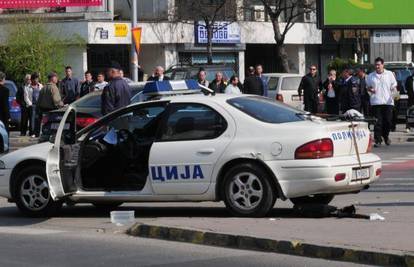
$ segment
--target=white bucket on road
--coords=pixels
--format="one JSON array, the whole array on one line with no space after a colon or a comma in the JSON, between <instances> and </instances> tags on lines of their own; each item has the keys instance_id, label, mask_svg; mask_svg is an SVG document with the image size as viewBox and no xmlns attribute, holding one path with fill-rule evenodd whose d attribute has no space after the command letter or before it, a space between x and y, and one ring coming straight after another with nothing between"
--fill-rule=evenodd
<instances>
[{"instance_id":1,"label":"white bucket on road","mask_svg":"<svg viewBox=\"0 0 414 267\"><path fill-rule=\"evenodd\" d=\"M115 225L119 226L132 225L135 221L135 211L131 210L132 211L110 211L111 223L117 224Z\"/></svg>"}]
</instances>

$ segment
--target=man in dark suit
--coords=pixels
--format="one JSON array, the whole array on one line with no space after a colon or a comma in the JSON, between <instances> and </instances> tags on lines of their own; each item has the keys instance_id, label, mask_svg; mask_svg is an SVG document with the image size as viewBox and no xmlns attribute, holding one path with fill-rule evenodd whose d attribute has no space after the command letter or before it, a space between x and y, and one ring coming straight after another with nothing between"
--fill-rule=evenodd
<instances>
[{"instance_id":1,"label":"man in dark suit","mask_svg":"<svg viewBox=\"0 0 414 267\"><path fill-rule=\"evenodd\" d=\"M414 106L414 75L413 75L411 76L410 76L406 79L405 88L407 92L408 98L408 107Z\"/></svg>"},{"instance_id":2,"label":"man in dark suit","mask_svg":"<svg viewBox=\"0 0 414 267\"><path fill-rule=\"evenodd\" d=\"M5 83L6 75L2 72L0 70L0 121L2 121L5 126L7 131L8 131L8 125L10 117L9 106L9 89L4 85Z\"/></svg>"},{"instance_id":3,"label":"man in dark suit","mask_svg":"<svg viewBox=\"0 0 414 267\"><path fill-rule=\"evenodd\" d=\"M299 86L298 91L299 97L303 97L304 110L308 112L314 113L318 113L318 105L319 101L318 94L322 86L322 83L317 73L317 66L312 64L309 68L309 73L303 77Z\"/></svg>"},{"instance_id":4,"label":"man in dark suit","mask_svg":"<svg viewBox=\"0 0 414 267\"><path fill-rule=\"evenodd\" d=\"M154 72L152 76L148 78L148 81L160 81L169 80L171 79L167 76L164 76L164 68L160 66L157 66L154 70Z\"/></svg>"}]
</instances>

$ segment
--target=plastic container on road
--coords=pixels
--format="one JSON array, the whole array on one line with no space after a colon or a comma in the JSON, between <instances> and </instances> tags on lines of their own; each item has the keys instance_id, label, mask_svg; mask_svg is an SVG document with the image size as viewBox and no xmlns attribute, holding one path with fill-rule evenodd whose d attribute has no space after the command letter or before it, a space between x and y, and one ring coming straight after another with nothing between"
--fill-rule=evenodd
<instances>
[{"instance_id":1,"label":"plastic container on road","mask_svg":"<svg viewBox=\"0 0 414 267\"><path fill-rule=\"evenodd\" d=\"M135 211L111 211L110 214L111 219L111 223L113 223L117 225L118 226L132 225L135 221Z\"/></svg>"}]
</instances>

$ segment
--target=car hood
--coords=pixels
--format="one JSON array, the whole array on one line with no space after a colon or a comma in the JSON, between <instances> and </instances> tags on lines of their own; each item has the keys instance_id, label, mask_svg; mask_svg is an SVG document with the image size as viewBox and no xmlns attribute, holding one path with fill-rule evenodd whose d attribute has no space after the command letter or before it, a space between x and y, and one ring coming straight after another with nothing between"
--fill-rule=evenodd
<instances>
[{"instance_id":1,"label":"car hood","mask_svg":"<svg viewBox=\"0 0 414 267\"><path fill-rule=\"evenodd\" d=\"M49 142L46 142L42 143L26 147L13 152L7 154L1 157L0 156L0 160L4 162L7 169L11 169L15 166L20 162L31 159L38 160L40 160L46 162L47 157L49 152L53 145L53 144Z\"/></svg>"}]
</instances>

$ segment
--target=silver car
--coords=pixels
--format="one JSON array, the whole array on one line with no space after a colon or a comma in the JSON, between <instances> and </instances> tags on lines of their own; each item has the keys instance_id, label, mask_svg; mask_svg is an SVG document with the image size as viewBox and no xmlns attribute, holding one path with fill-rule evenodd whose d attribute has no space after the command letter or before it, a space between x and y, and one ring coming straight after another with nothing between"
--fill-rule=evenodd
<instances>
[{"instance_id":1,"label":"silver car","mask_svg":"<svg viewBox=\"0 0 414 267\"><path fill-rule=\"evenodd\" d=\"M9 142L8 133L3 123L3 122L0 121L0 154L8 152L9 148Z\"/></svg>"}]
</instances>

